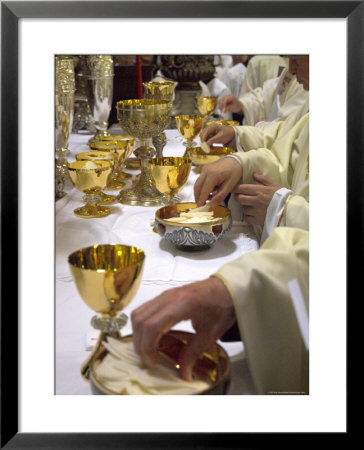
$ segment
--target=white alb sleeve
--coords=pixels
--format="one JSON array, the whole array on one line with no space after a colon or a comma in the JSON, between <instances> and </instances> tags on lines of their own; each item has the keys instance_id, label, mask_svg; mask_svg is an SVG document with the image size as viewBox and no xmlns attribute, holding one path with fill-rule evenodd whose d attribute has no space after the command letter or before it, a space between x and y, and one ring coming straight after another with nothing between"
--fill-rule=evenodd
<instances>
[{"instance_id":1,"label":"white alb sleeve","mask_svg":"<svg viewBox=\"0 0 364 450\"><path fill-rule=\"evenodd\" d=\"M287 199L292 193L292 191L286 188L281 188L275 192L267 209L265 220L261 237L261 241L260 244L262 245L267 238L268 238L276 227L285 205Z\"/></svg>"}]
</instances>

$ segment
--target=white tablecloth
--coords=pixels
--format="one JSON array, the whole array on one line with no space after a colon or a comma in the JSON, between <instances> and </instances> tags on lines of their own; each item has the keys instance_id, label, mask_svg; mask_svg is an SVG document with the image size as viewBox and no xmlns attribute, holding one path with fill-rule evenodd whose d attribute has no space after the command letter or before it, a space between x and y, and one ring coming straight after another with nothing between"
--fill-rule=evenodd
<instances>
[{"instance_id":1,"label":"white tablecloth","mask_svg":"<svg viewBox=\"0 0 364 450\"><path fill-rule=\"evenodd\" d=\"M153 232L151 225L155 212L160 207L145 207L124 205L119 203L111 205L111 214L105 218L95 219L82 219L75 216L72 211L82 204L82 193L69 185L65 190L67 195L56 202L56 378L55 394L91 394L89 384L80 376L80 366L88 355L87 342L91 342L98 334L90 324L91 317L95 314L81 299L72 280L67 263L67 255L80 248L101 243L117 243L136 246L142 249L146 255L142 281L136 296L123 312L128 316L133 309L172 286L180 286L189 282L206 278L217 270L220 266L244 253L257 249L258 244L249 234L249 229L234 226L228 236L208 250L200 252L185 252L178 250L171 244L160 239L159 235ZM244 345L239 342L227 343L219 342L230 355L232 364L232 382L229 394L251 394L255 393L244 355ZM166 130L168 140L163 152L164 156L182 156L185 150L177 130ZM66 157L70 163L75 160L75 154L89 150L88 143L91 135L72 134L69 143L70 154ZM187 184L179 195L182 201L194 201L193 192L193 185L199 173L193 167ZM189 321L178 324L173 328L188 331L194 331ZM130 320L122 330L123 335L132 333ZM118 191L104 191L116 195ZM135 176L139 171L128 171ZM114 127L115 134L121 131Z\"/></svg>"}]
</instances>

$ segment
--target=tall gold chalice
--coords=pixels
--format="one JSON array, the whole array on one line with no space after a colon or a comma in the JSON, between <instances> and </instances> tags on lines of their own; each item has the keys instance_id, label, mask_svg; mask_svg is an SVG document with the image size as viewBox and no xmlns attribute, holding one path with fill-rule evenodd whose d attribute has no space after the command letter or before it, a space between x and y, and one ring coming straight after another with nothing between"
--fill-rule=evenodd
<instances>
[{"instance_id":1,"label":"tall gold chalice","mask_svg":"<svg viewBox=\"0 0 364 450\"><path fill-rule=\"evenodd\" d=\"M172 81L162 80L164 81L155 81L143 82L144 90L144 98L147 98L165 100L172 102L171 106L173 110L174 89L177 83ZM152 142L156 150L156 157L163 157L163 152L164 146L166 145L167 139L165 132L164 132L152 138Z\"/></svg>"},{"instance_id":2,"label":"tall gold chalice","mask_svg":"<svg viewBox=\"0 0 364 450\"><path fill-rule=\"evenodd\" d=\"M132 175L122 170L125 168L125 161L129 158L132 153L134 149L135 143L135 137L129 135L113 134L108 134L100 137L100 141L107 141L111 140L116 141L126 141L128 146L126 155L124 160L120 162L118 170L118 181L123 182L129 179L133 176Z\"/></svg>"},{"instance_id":3,"label":"tall gold chalice","mask_svg":"<svg viewBox=\"0 0 364 450\"><path fill-rule=\"evenodd\" d=\"M119 315L122 310L129 304L137 292L141 280L145 253L140 249L135 247L116 244L106 244L104 245L95 245L77 250L69 255L68 262L71 273L79 294L86 304L93 310L99 314L92 318L91 323L100 333L98 340L91 354L81 367L81 374L87 380L89 379L90 367L93 361L102 349L102 343L110 336L117 338L121 337L120 329L127 323L127 316L123 313Z\"/></svg>"},{"instance_id":4,"label":"tall gold chalice","mask_svg":"<svg viewBox=\"0 0 364 450\"><path fill-rule=\"evenodd\" d=\"M114 169L111 174L108 181L106 188L112 190L118 190L124 187L125 183L123 179L120 179L120 175L119 171L122 164L126 158L129 154L129 146L127 141L106 140L108 141L96 141L89 144L91 151L108 151L114 153L116 156L116 163Z\"/></svg>"},{"instance_id":5,"label":"tall gold chalice","mask_svg":"<svg viewBox=\"0 0 364 450\"><path fill-rule=\"evenodd\" d=\"M204 117L204 121L210 120L213 118L211 117L210 117L214 111L217 105L218 99L218 97L214 96L197 96L196 99L196 104L199 111Z\"/></svg>"},{"instance_id":6,"label":"tall gold chalice","mask_svg":"<svg viewBox=\"0 0 364 450\"><path fill-rule=\"evenodd\" d=\"M164 204L170 205L178 202L179 198L175 195L181 191L187 182L190 173L192 162L189 157L162 157L160 158L149 159L148 164L149 170L158 190L166 196L163 198Z\"/></svg>"},{"instance_id":7,"label":"tall gold chalice","mask_svg":"<svg viewBox=\"0 0 364 450\"><path fill-rule=\"evenodd\" d=\"M121 127L129 134L140 139L140 146L134 152L135 156L141 161L141 173L137 177L131 188L122 190L119 195L119 201L126 204L144 206L155 206L161 204L162 194L157 190L148 170L148 159L152 158L156 152L154 148L150 146L150 140L161 133L168 125L171 119L172 107L172 103L166 100L146 99L131 99L117 102L117 116Z\"/></svg>"},{"instance_id":8,"label":"tall gold chalice","mask_svg":"<svg viewBox=\"0 0 364 450\"><path fill-rule=\"evenodd\" d=\"M199 134L203 126L203 121L204 119L202 115L177 115L175 117L177 128L182 137L186 139L182 144L189 148L197 146L197 142L193 140L199 135Z\"/></svg>"},{"instance_id":9,"label":"tall gold chalice","mask_svg":"<svg viewBox=\"0 0 364 450\"><path fill-rule=\"evenodd\" d=\"M75 155L76 157L76 161L108 161L112 165L112 169L107 181L106 189L109 189L108 186L111 181L112 183L112 178L114 173L116 172L116 168L118 163L119 157L118 153L116 153L109 151L101 151L93 150L95 151L83 152L79 153ZM99 194L100 196L100 200L98 203L102 205L107 205L113 203L117 200L116 196L109 195L101 191Z\"/></svg>"},{"instance_id":10,"label":"tall gold chalice","mask_svg":"<svg viewBox=\"0 0 364 450\"><path fill-rule=\"evenodd\" d=\"M107 161L76 161L74 162L68 163L68 171L71 179L76 188L85 194L82 200L85 202L85 206L75 209L74 213L77 217L84 218L95 218L104 217L110 214L110 209L104 206L100 206L102 189L107 185L108 177L112 170L112 164Z\"/></svg>"}]
</instances>

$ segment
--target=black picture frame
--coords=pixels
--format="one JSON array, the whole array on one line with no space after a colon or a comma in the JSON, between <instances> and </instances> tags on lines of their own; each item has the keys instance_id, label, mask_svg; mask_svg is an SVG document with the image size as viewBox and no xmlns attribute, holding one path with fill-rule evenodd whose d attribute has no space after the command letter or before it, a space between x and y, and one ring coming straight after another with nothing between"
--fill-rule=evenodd
<instances>
[{"instance_id":1,"label":"black picture frame","mask_svg":"<svg viewBox=\"0 0 364 450\"><path fill-rule=\"evenodd\" d=\"M184 1L172 1L166 9L165 2L157 1L102 1L88 2L85 9L85 2L7 1L1 3L1 368L1 449L137 449L141 448L160 449L171 448L175 449L190 448L198 449L261 448L263 441L272 442L273 438L279 437L280 448L297 438L297 434L262 433L87 433L19 433L18 428L18 323L18 274L16 270L5 271L5 267L18 268L19 243L18 238L18 207L19 203L18 180L18 58L19 54L18 21L24 18L191 18L347 18L347 24L347 195L347 300L356 293L363 273L363 203L364 95L363 83L364 79L364 1L194 1L187 9ZM313 437L308 433L300 437L300 445ZM336 441L349 436L348 432L335 437ZM316 444L319 437L316 432L315 439Z\"/></svg>"}]
</instances>

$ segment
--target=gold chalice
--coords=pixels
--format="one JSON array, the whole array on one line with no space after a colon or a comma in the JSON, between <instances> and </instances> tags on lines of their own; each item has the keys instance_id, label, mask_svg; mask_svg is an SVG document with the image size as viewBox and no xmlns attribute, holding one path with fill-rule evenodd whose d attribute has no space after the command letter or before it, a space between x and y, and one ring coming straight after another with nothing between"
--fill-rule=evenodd
<instances>
[{"instance_id":1,"label":"gold chalice","mask_svg":"<svg viewBox=\"0 0 364 450\"><path fill-rule=\"evenodd\" d=\"M204 120L202 115L177 115L175 117L176 123L178 130L182 137L186 139L182 144L189 148L197 146L197 144L194 140L199 134L202 128L203 124L203 120Z\"/></svg>"},{"instance_id":2,"label":"gold chalice","mask_svg":"<svg viewBox=\"0 0 364 450\"><path fill-rule=\"evenodd\" d=\"M214 96L198 96L197 95L196 100L197 107L199 111L204 117L204 121L207 121L208 119L215 109L217 105L218 99L218 97Z\"/></svg>"},{"instance_id":3,"label":"gold chalice","mask_svg":"<svg viewBox=\"0 0 364 450\"><path fill-rule=\"evenodd\" d=\"M157 188L160 192L164 194L164 204L172 204L177 203L180 199L175 195L181 191L187 182L190 173L192 162L190 158L186 157L163 157L159 158L149 159L148 164L149 170Z\"/></svg>"},{"instance_id":4,"label":"gold chalice","mask_svg":"<svg viewBox=\"0 0 364 450\"><path fill-rule=\"evenodd\" d=\"M132 177L132 175L122 170L125 168L127 159L129 158L133 151L135 143L135 139L133 136L127 135L119 135L121 134L113 135L109 135L111 134L104 136L100 137L101 142L102 141L127 141L128 145L127 153L125 157L125 160L121 161L121 162L118 169L118 180L122 182Z\"/></svg>"},{"instance_id":5,"label":"gold chalice","mask_svg":"<svg viewBox=\"0 0 364 450\"><path fill-rule=\"evenodd\" d=\"M134 152L135 156L141 160L141 171L131 188L122 190L119 195L119 202L131 205L150 206L155 206L160 204L162 195L156 188L148 170L147 160L155 155L155 149L149 145L150 139L162 133L166 128L170 122L172 110L172 103L166 100L146 99L131 99L117 102L117 114L120 125L127 133L140 139L140 146Z\"/></svg>"},{"instance_id":6,"label":"gold chalice","mask_svg":"<svg viewBox=\"0 0 364 450\"><path fill-rule=\"evenodd\" d=\"M104 245L96 245L78 250L69 255L68 260L70 270L80 296L91 309L100 314L93 317L91 323L93 327L101 331L97 342L91 354L81 368L81 374L87 380L89 379L90 367L93 361L102 349L102 343L109 336L116 338L121 338L120 329L126 324L127 318L125 314L118 315L131 301L136 293L140 283L145 255L141 249L135 247L116 244L108 244Z\"/></svg>"},{"instance_id":7,"label":"gold chalice","mask_svg":"<svg viewBox=\"0 0 364 450\"><path fill-rule=\"evenodd\" d=\"M109 184L112 179L119 158L118 154L110 151L100 151L94 150L96 151L84 152L76 154L76 161L106 161L110 162L112 166L112 170L107 182L106 189L110 189ZM101 191L100 195L101 199L99 204L109 204L114 202L117 200L115 196L109 195Z\"/></svg>"},{"instance_id":8,"label":"gold chalice","mask_svg":"<svg viewBox=\"0 0 364 450\"><path fill-rule=\"evenodd\" d=\"M173 107L174 89L177 83L172 81L151 81L147 82L143 82L144 90L144 98L151 99L167 100L172 102L172 109ZM167 142L167 138L165 132L162 133L152 138L152 142L156 149L156 157L163 157L163 149Z\"/></svg>"},{"instance_id":9,"label":"gold chalice","mask_svg":"<svg viewBox=\"0 0 364 450\"><path fill-rule=\"evenodd\" d=\"M102 190L106 185L110 174L112 170L112 164L107 161L75 161L67 164L69 174L72 181L76 188L85 194L82 200L86 203L83 207L74 209L74 213L77 217L84 218L95 218L104 217L110 214L110 209L100 205L102 194Z\"/></svg>"},{"instance_id":10,"label":"gold chalice","mask_svg":"<svg viewBox=\"0 0 364 450\"><path fill-rule=\"evenodd\" d=\"M125 183L123 179L120 179L120 170L121 166L129 153L129 149L128 142L126 141L106 140L108 141L95 141L89 144L91 151L108 151L115 154L117 159L115 165L114 169L108 180L107 189L114 190L119 190L125 186Z\"/></svg>"}]
</instances>

